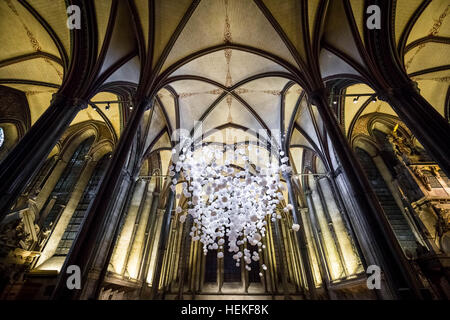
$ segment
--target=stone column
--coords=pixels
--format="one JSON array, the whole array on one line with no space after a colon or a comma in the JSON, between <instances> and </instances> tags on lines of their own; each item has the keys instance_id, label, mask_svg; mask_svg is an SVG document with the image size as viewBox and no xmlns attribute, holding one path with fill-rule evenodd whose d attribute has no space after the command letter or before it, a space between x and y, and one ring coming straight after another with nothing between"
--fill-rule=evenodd
<instances>
[{"instance_id":1,"label":"stone column","mask_svg":"<svg viewBox=\"0 0 450 320\"><path fill-rule=\"evenodd\" d=\"M268 269L263 275L269 275L270 279L270 290L272 295L276 295L278 291L278 277L276 271L275 243L275 235L273 225L272 227L270 216L267 220L267 236L263 238L263 244L265 241L267 255L264 261Z\"/></svg>"},{"instance_id":2,"label":"stone column","mask_svg":"<svg viewBox=\"0 0 450 320\"><path fill-rule=\"evenodd\" d=\"M183 239L183 234L182 229L184 225L180 223L179 224L174 217L173 221L174 243L172 249L172 254L171 269L169 283L169 290L174 292L177 288L176 286L179 274L179 270L181 266L181 257L180 255L182 251L182 245L185 243L181 240Z\"/></svg>"},{"instance_id":3,"label":"stone column","mask_svg":"<svg viewBox=\"0 0 450 320\"><path fill-rule=\"evenodd\" d=\"M149 222L147 225L146 232L147 230L146 239L145 255L143 258L141 266L140 277L141 281L146 281L149 269L152 252L152 249L154 244L156 228L158 221L159 214L157 209L159 202L159 192L153 192L151 197L153 198L150 210Z\"/></svg>"},{"instance_id":4,"label":"stone column","mask_svg":"<svg viewBox=\"0 0 450 320\"><path fill-rule=\"evenodd\" d=\"M216 281L218 290L217 289L218 293L221 293L224 282L224 269L225 271L224 264L224 258L220 258L222 259L217 259L217 277ZM223 251L225 257L225 250L227 250L227 248L225 247L221 250Z\"/></svg>"},{"instance_id":5,"label":"stone column","mask_svg":"<svg viewBox=\"0 0 450 320\"><path fill-rule=\"evenodd\" d=\"M170 189L167 198L166 206L163 218L161 231L159 239L158 250L156 260L155 272L154 272L152 284L152 297L155 298L158 292L159 287L159 283L161 276L165 253L167 250L170 228L171 219L175 196L175 192Z\"/></svg>"},{"instance_id":6,"label":"stone column","mask_svg":"<svg viewBox=\"0 0 450 320\"><path fill-rule=\"evenodd\" d=\"M190 254L190 264L191 268L189 268L188 281L188 290L191 294L191 295L192 300L195 296L196 289L195 284L195 276L197 264L197 253L198 241L196 241L191 243Z\"/></svg>"},{"instance_id":7,"label":"stone column","mask_svg":"<svg viewBox=\"0 0 450 320\"><path fill-rule=\"evenodd\" d=\"M139 279L142 283L140 294L140 298L145 298L148 294L148 275L150 267L150 264L154 242L157 222L158 222L157 215L157 209L159 202L159 192L153 192L151 197L153 199L151 204L149 220L146 230L146 241L139 275Z\"/></svg>"},{"instance_id":8,"label":"stone column","mask_svg":"<svg viewBox=\"0 0 450 320\"><path fill-rule=\"evenodd\" d=\"M367 262L370 264L378 265L388 279L391 295L394 297L399 297L401 288L409 287L411 291L411 295L417 298L421 297L419 282L414 273L411 266L404 256L401 248L377 198L373 191L367 178L362 168L350 147L347 140L338 124L336 117L332 110L328 105L325 89L321 89L310 94L310 98L313 104L317 106L321 117L332 142L348 183L351 188L351 195L355 200L358 205L359 211L358 216L353 218L352 222L358 225L355 229L359 241L368 245L370 249L364 252L368 253Z\"/></svg>"},{"instance_id":9,"label":"stone column","mask_svg":"<svg viewBox=\"0 0 450 320\"><path fill-rule=\"evenodd\" d=\"M162 269L160 277L163 288L163 291L161 297L163 300L167 290L169 289L169 285L171 274L171 270L173 266L172 261L174 250L174 244L176 236L174 226L174 214L171 213L169 224L169 229L168 236L166 241L165 250L163 254L163 262Z\"/></svg>"},{"instance_id":10,"label":"stone column","mask_svg":"<svg viewBox=\"0 0 450 320\"><path fill-rule=\"evenodd\" d=\"M146 192L147 194L143 196L142 209L139 217L136 223L136 227L137 227L134 239L130 250L127 264L127 268L129 272L131 277L135 279L139 278L139 273L140 269L141 261L144 255L144 250L146 242L146 237L148 237L148 230L151 220L149 219L150 215L151 207L153 200L153 191L149 182Z\"/></svg>"},{"instance_id":11,"label":"stone column","mask_svg":"<svg viewBox=\"0 0 450 320\"><path fill-rule=\"evenodd\" d=\"M339 209L335 194L334 194L328 177L326 177L318 180L318 190L321 190L323 206L326 206L335 231L337 240L337 245L340 249L342 256L343 264L348 272L347 276L355 274L361 271L360 259L356 253L356 249L353 244L354 240L351 236L344 221L344 213Z\"/></svg>"},{"instance_id":12,"label":"stone column","mask_svg":"<svg viewBox=\"0 0 450 320\"><path fill-rule=\"evenodd\" d=\"M77 99L71 99L55 94L49 107L25 135L8 155L0 164L0 221L8 213L15 200L25 188L28 182L36 173L62 135L80 110L87 107L87 102Z\"/></svg>"},{"instance_id":13,"label":"stone column","mask_svg":"<svg viewBox=\"0 0 450 320\"><path fill-rule=\"evenodd\" d=\"M322 208L323 218L326 222L327 228L332 239L333 239L336 256L342 271L347 278L348 274L348 271L345 263L340 241L339 242L338 236L336 231L337 221L333 221L330 212L329 207L332 200L328 199L324 196L322 188L319 181L324 179L323 177L319 178L316 176L314 176L315 184L315 188Z\"/></svg>"},{"instance_id":14,"label":"stone column","mask_svg":"<svg viewBox=\"0 0 450 320\"><path fill-rule=\"evenodd\" d=\"M306 247L307 247L310 259L310 263L315 287L323 282L323 278L322 274L321 265L319 259L319 251L318 253L319 248L317 248L315 236L315 230L313 230L313 224L311 220L309 209L307 203L305 207L299 208L299 215L302 221L305 234L306 242ZM305 194L305 202L307 200ZM313 268L317 265L317 269Z\"/></svg>"},{"instance_id":15,"label":"stone column","mask_svg":"<svg viewBox=\"0 0 450 320\"><path fill-rule=\"evenodd\" d=\"M329 266L326 257L324 248L325 244L323 243L321 235L322 233L319 222L317 218L317 214L316 210L312 196L312 191L308 189L304 191L305 195L311 222L311 228L313 232L313 238L315 242L319 261L318 262L318 266L321 276L322 280L322 284L324 287L326 292L330 297L330 290L328 288L330 281Z\"/></svg>"},{"instance_id":16,"label":"stone column","mask_svg":"<svg viewBox=\"0 0 450 320\"><path fill-rule=\"evenodd\" d=\"M248 293L248 289L250 284L249 281L249 271L244 267L247 265L244 261L244 263L240 265L241 272L241 276L242 290L246 293ZM246 246L248 250L248 243L249 245L248 241L245 245L244 243L244 249ZM284 266L284 261L283 264ZM248 266L250 266L249 264ZM282 260L283 262L283 259Z\"/></svg>"},{"instance_id":17,"label":"stone column","mask_svg":"<svg viewBox=\"0 0 450 320\"><path fill-rule=\"evenodd\" d=\"M183 300L184 287L185 277L185 273L187 266L187 259L189 255L189 253L187 249L190 241L189 232L189 223L186 221L183 225L182 238L180 247L181 247L180 253L179 276L179 285L177 299L181 300L182 298Z\"/></svg>"},{"instance_id":18,"label":"stone column","mask_svg":"<svg viewBox=\"0 0 450 320\"><path fill-rule=\"evenodd\" d=\"M276 248L275 249L278 253L278 257L280 260L279 264L280 268L283 291L285 298L288 296L288 289L287 285L286 272L285 268L287 267L284 263L284 252L283 252L281 243L282 241L281 237L281 233L279 225L279 219L277 219L273 222L274 226L275 244Z\"/></svg>"},{"instance_id":19,"label":"stone column","mask_svg":"<svg viewBox=\"0 0 450 320\"><path fill-rule=\"evenodd\" d=\"M126 211L126 217L115 247L114 252L111 259L111 263L114 268L114 271L119 274L123 274L126 270L127 265L126 265L128 253L129 248L132 241L132 236L134 227L137 221L136 220L146 184L146 180L139 179L136 183L130 205L129 206Z\"/></svg>"},{"instance_id":20,"label":"stone column","mask_svg":"<svg viewBox=\"0 0 450 320\"><path fill-rule=\"evenodd\" d=\"M163 219L165 210L163 209L157 209L156 214L152 237L151 249L150 251L149 264L148 271L146 276L149 283L151 283L153 289L154 281L154 276L156 267L159 241L161 237Z\"/></svg>"},{"instance_id":21,"label":"stone column","mask_svg":"<svg viewBox=\"0 0 450 320\"><path fill-rule=\"evenodd\" d=\"M350 221L349 216L349 212L346 207L343 198L342 194L343 190L339 189L337 181L337 176L336 172L330 172L330 177L327 177L328 182L332 192L335 196L336 203L339 211L344 223L345 228L349 234L350 241L354 246L354 248L357 254L363 268L368 266L365 260L365 257L361 248L360 244L357 240L356 234Z\"/></svg>"},{"instance_id":22,"label":"stone column","mask_svg":"<svg viewBox=\"0 0 450 320\"><path fill-rule=\"evenodd\" d=\"M290 175L286 175L285 178L288 191L289 202L293 205L293 210L292 215L294 223L300 225L300 229L295 236L298 242L300 253L304 268L304 272L309 293L311 299L316 299L317 295L313 277L311 265L311 261L308 250L306 246L306 235L304 230L306 223L299 221L299 214L298 207L297 198L293 189Z\"/></svg>"}]
</instances>

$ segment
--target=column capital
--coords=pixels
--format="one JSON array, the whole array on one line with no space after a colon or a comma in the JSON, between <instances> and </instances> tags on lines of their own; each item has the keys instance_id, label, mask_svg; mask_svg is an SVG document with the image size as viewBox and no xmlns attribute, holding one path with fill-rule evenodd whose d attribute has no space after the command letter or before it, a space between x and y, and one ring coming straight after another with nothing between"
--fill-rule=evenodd
<instances>
[{"instance_id":1,"label":"column capital","mask_svg":"<svg viewBox=\"0 0 450 320\"><path fill-rule=\"evenodd\" d=\"M335 179L337 177L338 173L337 172L337 168L336 171L331 170L328 172L327 173L327 177L329 177L331 179Z\"/></svg>"},{"instance_id":2,"label":"column capital","mask_svg":"<svg viewBox=\"0 0 450 320\"><path fill-rule=\"evenodd\" d=\"M412 93L420 94L420 90L416 81L410 81L406 82L399 86L395 87L391 87L383 89L377 92L378 99L387 102L394 97L401 96L407 96Z\"/></svg>"},{"instance_id":3,"label":"column capital","mask_svg":"<svg viewBox=\"0 0 450 320\"><path fill-rule=\"evenodd\" d=\"M292 171L288 171L290 172L283 172L282 175L286 180L287 181L291 179L292 179L292 178L294 175Z\"/></svg>"},{"instance_id":4,"label":"column capital","mask_svg":"<svg viewBox=\"0 0 450 320\"><path fill-rule=\"evenodd\" d=\"M68 98L66 96L58 92L52 94L52 98L50 103L53 104L60 104Z\"/></svg>"},{"instance_id":5,"label":"column capital","mask_svg":"<svg viewBox=\"0 0 450 320\"><path fill-rule=\"evenodd\" d=\"M122 168L122 170L121 170L123 175L128 179L130 180L132 176L131 175L131 174L127 168Z\"/></svg>"},{"instance_id":6,"label":"column capital","mask_svg":"<svg viewBox=\"0 0 450 320\"><path fill-rule=\"evenodd\" d=\"M81 110L86 109L88 106L88 102L84 99L78 98L68 97L58 92L52 95L51 105L59 105L64 104L64 107L66 104L70 107L73 107L78 108ZM65 104L64 102L68 102Z\"/></svg>"},{"instance_id":7,"label":"column capital","mask_svg":"<svg viewBox=\"0 0 450 320\"><path fill-rule=\"evenodd\" d=\"M322 98L326 98L328 94L328 92L327 88L324 87L322 88L313 89L310 93L309 91L307 95L309 99L309 102L313 105L319 106L321 104L320 99Z\"/></svg>"},{"instance_id":8,"label":"column capital","mask_svg":"<svg viewBox=\"0 0 450 320\"><path fill-rule=\"evenodd\" d=\"M144 99L143 97L142 103L146 105L148 107L152 107L153 105L152 103L154 99L154 97L145 97Z\"/></svg>"},{"instance_id":9,"label":"column capital","mask_svg":"<svg viewBox=\"0 0 450 320\"><path fill-rule=\"evenodd\" d=\"M338 166L336 170L333 172L332 177L335 178L341 174L343 170L342 167L343 166Z\"/></svg>"},{"instance_id":10,"label":"column capital","mask_svg":"<svg viewBox=\"0 0 450 320\"><path fill-rule=\"evenodd\" d=\"M146 110L151 108L153 106L152 101L153 103L153 97L145 97L141 98L134 96L132 97L130 97L130 102L132 103L133 107L139 107L142 105L144 106Z\"/></svg>"},{"instance_id":11,"label":"column capital","mask_svg":"<svg viewBox=\"0 0 450 320\"><path fill-rule=\"evenodd\" d=\"M324 175L316 176L314 176L315 181L319 181L323 179L325 179L330 176L330 172L328 172Z\"/></svg>"},{"instance_id":12,"label":"column capital","mask_svg":"<svg viewBox=\"0 0 450 320\"><path fill-rule=\"evenodd\" d=\"M88 102L86 100L78 98L74 98L71 100L71 104L75 107L80 108L78 109L83 110L87 108L88 106Z\"/></svg>"}]
</instances>

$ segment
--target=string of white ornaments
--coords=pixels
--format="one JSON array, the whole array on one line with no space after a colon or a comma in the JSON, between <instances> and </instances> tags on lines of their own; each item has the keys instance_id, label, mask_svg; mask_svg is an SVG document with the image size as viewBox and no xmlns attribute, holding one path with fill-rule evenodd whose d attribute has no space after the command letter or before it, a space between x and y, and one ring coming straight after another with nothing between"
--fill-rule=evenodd
<instances>
[{"instance_id":1,"label":"string of white ornaments","mask_svg":"<svg viewBox=\"0 0 450 320\"><path fill-rule=\"evenodd\" d=\"M176 198L180 199L182 193L188 201L187 213L183 214L183 209L179 206L175 209L177 214L182 214L179 219L181 223L185 222L187 215L193 216L193 224L190 234L193 241L200 241L203 245L203 249L205 256L211 250L219 250L216 257L223 258L223 251L227 250L232 253L238 268L243 257L247 271L251 270L250 263L260 261L260 253L265 247L261 240L266 235L267 215L273 222L282 218L277 209L281 202L285 188L279 178L285 173L289 173L293 170L287 164L288 160L283 151L280 151L281 164L267 161L262 166L258 148L250 145L246 148L249 153L254 152L258 160L258 165L252 165L245 149L228 147L224 150L207 146L202 147L200 156L190 149L183 148L181 154L177 153L176 148L172 150L173 165L169 168L169 175L173 177L171 188L175 193L178 182L176 175L185 180L181 184L182 192L178 193ZM252 246L257 246L257 250L240 248L246 242ZM289 212L294 208L288 203L282 210ZM298 231L300 225L294 224L291 229ZM263 263L263 271L268 269ZM238 162L242 167L235 166Z\"/></svg>"}]
</instances>

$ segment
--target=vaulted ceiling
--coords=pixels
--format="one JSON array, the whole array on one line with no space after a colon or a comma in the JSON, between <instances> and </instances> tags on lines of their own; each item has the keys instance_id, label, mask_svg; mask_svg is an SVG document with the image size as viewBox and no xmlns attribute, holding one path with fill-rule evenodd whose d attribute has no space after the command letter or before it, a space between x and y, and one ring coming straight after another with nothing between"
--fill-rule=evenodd
<instances>
[{"instance_id":1,"label":"vaulted ceiling","mask_svg":"<svg viewBox=\"0 0 450 320\"><path fill-rule=\"evenodd\" d=\"M89 26L89 40L93 62L86 83L91 101L124 100L126 90L144 90L151 84L158 83L161 87L156 96L155 108L147 114L145 154L171 147L170 137L177 128L194 132L194 122L201 120L206 142L222 140L228 144L265 139L280 147L283 137L289 140L297 159L304 148L313 150L330 163L333 156L316 108L308 104L304 90L319 80L352 79L355 84L347 89L347 93L371 93L371 66L367 57L364 13L366 6L363 0L197 0L103 0L89 1L73 0L83 7L83 27ZM32 0L5 0L0 2L0 84L25 91L33 124L49 105L51 97L77 68L70 67L79 56L73 40L77 31L70 31L66 26L66 1ZM416 80L424 97L444 116L448 116L449 93L450 37L449 3L445 0L396 0L393 7L393 36L400 62L412 80ZM99 104L97 109L87 108L76 117L73 124L91 119L106 122L118 137L131 110L127 103L115 103L106 111L106 105ZM349 130L357 118L370 111L393 113L392 109L383 102L354 104L349 97L343 100L345 131ZM261 129L269 129L270 134L262 133Z\"/></svg>"}]
</instances>

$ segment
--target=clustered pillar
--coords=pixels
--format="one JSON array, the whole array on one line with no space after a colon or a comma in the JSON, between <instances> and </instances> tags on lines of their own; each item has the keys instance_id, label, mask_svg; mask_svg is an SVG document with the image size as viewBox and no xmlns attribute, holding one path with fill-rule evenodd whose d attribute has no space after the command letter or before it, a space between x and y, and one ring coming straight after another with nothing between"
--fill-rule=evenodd
<instances>
[{"instance_id":1,"label":"clustered pillar","mask_svg":"<svg viewBox=\"0 0 450 320\"><path fill-rule=\"evenodd\" d=\"M317 297L311 264L310 263L310 259L308 251L305 231L302 226L299 230L298 238L300 253L305 274L308 287L309 294L311 299L316 299ZM293 211L292 215L294 223L303 226L306 224L299 222L298 203L293 189L290 175L286 175L285 178L288 191L289 201L293 207Z\"/></svg>"}]
</instances>

